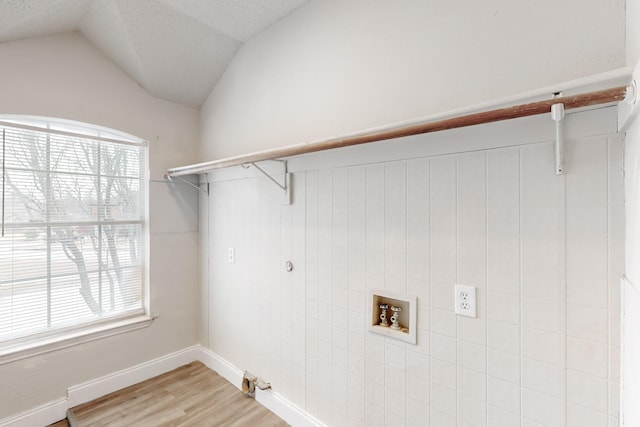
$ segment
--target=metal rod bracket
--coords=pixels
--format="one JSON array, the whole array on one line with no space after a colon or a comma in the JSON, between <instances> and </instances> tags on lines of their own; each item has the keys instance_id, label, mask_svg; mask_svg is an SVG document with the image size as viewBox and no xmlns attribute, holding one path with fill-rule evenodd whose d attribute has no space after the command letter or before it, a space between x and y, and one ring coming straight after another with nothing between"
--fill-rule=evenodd
<instances>
[{"instance_id":1,"label":"metal rod bracket","mask_svg":"<svg viewBox=\"0 0 640 427\"><path fill-rule=\"evenodd\" d=\"M555 171L557 175L562 175L565 173L564 162L564 137L562 125L562 122L565 116L565 111L563 102L551 105L551 117L555 124L555 161L556 159Z\"/></svg>"},{"instance_id":2,"label":"metal rod bracket","mask_svg":"<svg viewBox=\"0 0 640 427\"><path fill-rule=\"evenodd\" d=\"M263 175L267 178L279 188L283 191L282 204L289 205L291 204L291 175L288 171L287 166L287 160L274 160L280 162L283 166L283 176L284 181L282 184L276 180L276 179L263 169L254 162L250 162L246 165L241 165L245 168L249 168L249 165L254 167Z\"/></svg>"},{"instance_id":3,"label":"metal rod bracket","mask_svg":"<svg viewBox=\"0 0 640 427\"><path fill-rule=\"evenodd\" d=\"M192 187L205 194L209 195L209 184L208 182L196 184L194 184L183 177L181 176L173 176L169 174L165 174L164 177L168 182L174 182L175 178L186 184Z\"/></svg>"}]
</instances>

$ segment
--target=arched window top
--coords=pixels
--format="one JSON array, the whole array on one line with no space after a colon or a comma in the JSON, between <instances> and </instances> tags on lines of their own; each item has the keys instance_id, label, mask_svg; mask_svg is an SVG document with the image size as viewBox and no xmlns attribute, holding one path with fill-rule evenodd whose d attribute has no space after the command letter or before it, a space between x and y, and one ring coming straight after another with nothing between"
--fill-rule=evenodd
<instances>
[{"instance_id":1,"label":"arched window top","mask_svg":"<svg viewBox=\"0 0 640 427\"><path fill-rule=\"evenodd\" d=\"M34 130L41 130L50 133L94 139L118 143L138 145L146 145L146 141L130 134L117 130L97 125L64 119L40 116L14 115L0 114L0 126L5 125L13 127Z\"/></svg>"}]
</instances>

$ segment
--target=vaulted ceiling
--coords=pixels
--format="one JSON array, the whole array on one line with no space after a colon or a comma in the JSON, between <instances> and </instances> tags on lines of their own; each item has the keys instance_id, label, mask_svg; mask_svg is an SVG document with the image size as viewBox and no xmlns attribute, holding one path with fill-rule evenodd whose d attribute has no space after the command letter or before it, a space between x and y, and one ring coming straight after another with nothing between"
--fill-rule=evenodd
<instances>
[{"instance_id":1,"label":"vaulted ceiling","mask_svg":"<svg viewBox=\"0 0 640 427\"><path fill-rule=\"evenodd\" d=\"M242 44L310 0L0 0L0 42L68 31L79 31L154 96L197 108L201 106Z\"/></svg>"}]
</instances>

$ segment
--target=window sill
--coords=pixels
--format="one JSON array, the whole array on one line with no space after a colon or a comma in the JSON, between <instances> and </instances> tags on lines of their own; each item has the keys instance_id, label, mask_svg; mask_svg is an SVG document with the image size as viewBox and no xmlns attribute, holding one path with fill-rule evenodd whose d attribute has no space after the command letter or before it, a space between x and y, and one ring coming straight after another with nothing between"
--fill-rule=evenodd
<instances>
[{"instance_id":1,"label":"window sill","mask_svg":"<svg viewBox=\"0 0 640 427\"><path fill-rule=\"evenodd\" d=\"M94 326L71 332L62 333L33 341L21 343L4 348L0 348L0 365L22 359L62 349L76 345L147 327L153 322L154 318L146 315L141 315Z\"/></svg>"}]
</instances>

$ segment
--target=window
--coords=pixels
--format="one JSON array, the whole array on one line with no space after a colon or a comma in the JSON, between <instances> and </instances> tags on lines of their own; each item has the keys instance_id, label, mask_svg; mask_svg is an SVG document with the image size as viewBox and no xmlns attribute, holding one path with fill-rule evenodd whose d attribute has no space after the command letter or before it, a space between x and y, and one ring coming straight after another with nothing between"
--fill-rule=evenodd
<instances>
[{"instance_id":1,"label":"window","mask_svg":"<svg viewBox=\"0 0 640 427\"><path fill-rule=\"evenodd\" d=\"M0 240L0 349L85 330L145 314L144 258L145 254L145 185L146 143L123 133L80 123L42 118L0 116L1 167L0 209L2 233Z\"/></svg>"}]
</instances>

